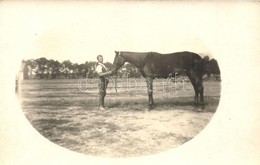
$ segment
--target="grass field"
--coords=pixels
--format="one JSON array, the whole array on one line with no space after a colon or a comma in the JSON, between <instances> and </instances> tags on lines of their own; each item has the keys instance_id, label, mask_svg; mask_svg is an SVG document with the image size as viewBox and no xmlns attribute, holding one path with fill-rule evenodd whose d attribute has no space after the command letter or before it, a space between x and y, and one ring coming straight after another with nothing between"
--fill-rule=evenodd
<instances>
[{"instance_id":1,"label":"grass field","mask_svg":"<svg viewBox=\"0 0 260 165\"><path fill-rule=\"evenodd\" d=\"M194 92L193 88L190 82L171 82L164 80L156 80L154 83L154 93L155 109L151 111L146 111L148 98L146 91L146 85L144 79L119 79L117 85L117 94L114 88L111 80L107 90L107 95L105 104L109 109L106 111L98 111L98 95L97 80L93 79L87 80L23 80L20 85L19 91L19 96L22 108L27 118L35 128L45 137L51 141L70 150L90 155L114 157L124 157L146 155L155 153L179 146L191 139L203 129L207 125L217 108L220 97L220 82L214 81L204 81L205 108L197 107L193 106Z\"/></svg>"}]
</instances>

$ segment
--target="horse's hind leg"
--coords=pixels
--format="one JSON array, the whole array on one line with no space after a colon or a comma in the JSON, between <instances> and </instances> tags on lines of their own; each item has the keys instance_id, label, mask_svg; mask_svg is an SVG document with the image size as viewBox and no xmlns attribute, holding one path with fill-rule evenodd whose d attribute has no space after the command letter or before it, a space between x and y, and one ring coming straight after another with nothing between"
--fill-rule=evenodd
<instances>
[{"instance_id":1,"label":"horse's hind leg","mask_svg":"<svg viewBox=\"0 0 260 165\"><path fill-rule=\"evenodd\" d=\"M195 77L193 80L192 84L193 84L195 92L195 101L194 101L197 106L198 104L204 106L204 99L203 92L204 94L204 89L202 81L202 77Z\"/></svg>"},{"instance_id":2,"label":"horse's hind leg","mask_svg":"<svg viewBox=\"0 0 260 165\"><path fill-rule=\"evenodd\" d=\"M198 105L199 101L198 99L199 91L198 84L198 80L195 75L191 74L187 74L191 82L195 92L194 103L196 105Z\"/></svg>"},{"instance_id":3,"label":"horse's hind leg","mask_svg":"<svg viewBox=\"0 0 260 165\"><path fill-rule=\"evenodd\" d=\"M199 101L198 102L198 97L199 93L195 80L193 80L191 81L194 88L195 93L194 102L195 105L198 105Z\"/></svg>"},{"instance_id":4,"label":"horse's hind leg","mask_svg":"<svg viewBox=\"0 0 260 165\"><path fill-rule=\"evenodd\" d=\"M147 87L147 91L149 99L149 104L148 107L149 105L148 109L150 110L153 109L154 105L153 96L153 79L151 78L146 78Z\"/></svg>"},{"instance_id":5,"label":"horse's hind leg","mask_svg":"<svg viewBox=\"0 0 260 165\"><path fill-rule=\"evenodd\" d=\"M202 78L199 78L199 80L197 84L198 88L198 92L200 96L200 103L199 101L200 105L204 106L204 97L203 92L204 94L203 80Z\"/></svg>"}]
</instances>

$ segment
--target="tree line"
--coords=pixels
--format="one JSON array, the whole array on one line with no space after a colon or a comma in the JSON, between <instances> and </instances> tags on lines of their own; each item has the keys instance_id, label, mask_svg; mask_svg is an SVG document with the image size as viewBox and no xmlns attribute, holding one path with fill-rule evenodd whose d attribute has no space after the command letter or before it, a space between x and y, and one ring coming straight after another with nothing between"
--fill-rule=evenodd
<instances>
[{"instance_id":1,"label":"tree line","mask_svg":"<svg viewBox=\"0 0 260 165\"><path fill-rule=\"evenodd\" d=\"M97 62L90 61L86 61L85 63L80 64L76 63L72 63L70 60L66 60L60 63L59 61L51 59L50 60L43 57L37 59L23 60L24 67L23 68L23 75L24 79L68 79L91 78L96 78L98 77L96 72L95 71L95 67L96 69ZM121 78L124 77L134 78L138 78L142 76L139 70L131 64L127 63L119 70L117 76ZM205 74L209 77L213 75L220 75L220 72L217 60L213 59L211 59L206 66L205 70ZM108 69L109 70L115 69L112 63L108 62L105 63L104 63Z\"/></svg>"},{"instance_id":2,"label":"tree line","mask_svg":"<svg viewBox=\"0 0 260 165\"><path fill-rule=\"evenodd\" d=\"M96 69L97 62L89 61L85 61L87 62L79 64L77 63L73 63L69 60L66 60L60 63L59 61L51 59L50 60L43 57L37 59L23 60L23 62L24 66L22 70L24 79L69 79L90 78L95 78L97 77L97 73L95 71L95 67ZM140 72L133 66L129 64L126 64L120 71L119 69L118 76L121 77L127 76L130 77L136 77L134 78L141 77L141 76ZM113 63L107 62L103 64L110 70L114 69Z\"/></svg>"}]
</instances>

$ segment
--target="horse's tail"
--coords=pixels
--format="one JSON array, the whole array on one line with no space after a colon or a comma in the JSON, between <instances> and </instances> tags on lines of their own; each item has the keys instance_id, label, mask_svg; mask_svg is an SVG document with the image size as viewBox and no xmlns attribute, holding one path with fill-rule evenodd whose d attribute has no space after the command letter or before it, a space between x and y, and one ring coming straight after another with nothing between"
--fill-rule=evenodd
<instances>
[{"instance_id":1,"label":"horse's tail","mask_svg":"<svg viewBox=\"0 0 260 165\"><path fill-rule=\"evenodd\" d=\"M204 75L207 71L207 69L209 61L209 56L206 56L202 58L202 66L201 64L202 68L202 75Z\"/></svg>"},{"instance_id":2,"label":"horse's tail","mask_svg":"<svg viewBox=\"0 0 260 165\"><path fill-rule=\"evenodd\" d=\"M203 76L205 73L207 69L207 65L209 60L209 58L210 57L206 56L202 58L202 57L198 55L197 58L194 59L193 64L193 69L200 75L198 76Z\"/></svg>"}]
</instances>

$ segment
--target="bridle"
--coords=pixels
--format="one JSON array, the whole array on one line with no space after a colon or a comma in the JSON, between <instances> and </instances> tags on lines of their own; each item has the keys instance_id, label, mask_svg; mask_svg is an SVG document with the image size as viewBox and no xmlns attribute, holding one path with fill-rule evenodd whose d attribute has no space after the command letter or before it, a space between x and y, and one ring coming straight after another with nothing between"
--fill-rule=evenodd
<instances>
[{"instance_id":1,"label":"bridle","mask_svg":"<svg viewBox=\"0 0 260 165\"><path fill-rule=\"evenodd\" d=\"M117 93L117 73L116 76L112 78L112 82L113 81L116 93ZM115 65L116 71L120 68L118 65ZM120 55L120 52L118 52L118 56L122 57Z\"/></svg>"},{"instance_id":2,"label":"bridle","mask_svg":"<svg viewBox=\"0 0 260 165\"><path fill-rule=\"evenodd\" d=\"M117 55L118 56L117 59L118 57L123 58L121 56L121 52L119 51ZM120 66L117 65L115 66L116 70L120 69Z\"/></svg>"}]
</instances>

